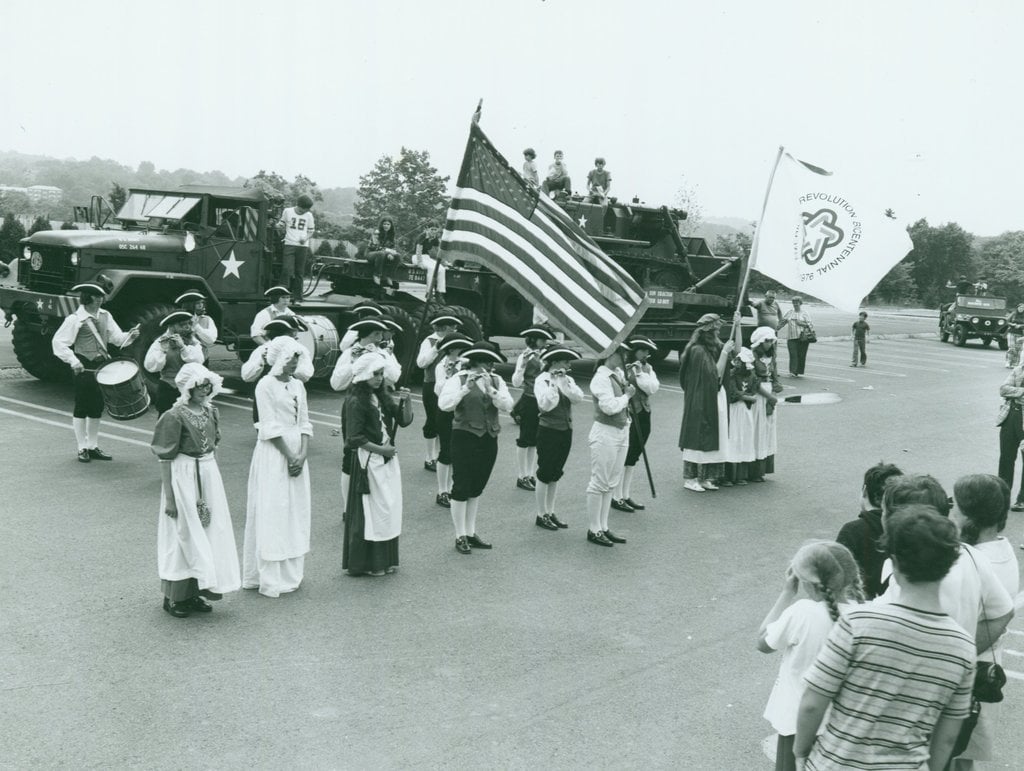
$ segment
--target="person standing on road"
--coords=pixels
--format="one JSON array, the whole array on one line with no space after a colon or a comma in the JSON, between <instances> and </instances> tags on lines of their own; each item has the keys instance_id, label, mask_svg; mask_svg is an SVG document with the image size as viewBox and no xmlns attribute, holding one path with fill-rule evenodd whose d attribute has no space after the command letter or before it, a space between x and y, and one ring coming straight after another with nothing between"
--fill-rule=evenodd
<instances>
[{"instance_id":1,"label":"person standing on road","mask_svg":"<svg viewBox=\"0 0 1024 771\"><path fill-rule=\"evenodd\" d=\"M797 377L804 375L807 352L810 342L810 337L814 331L809 315L803 309L803 302L801 297L793 297L791 301L793 306L792 310L786 313L783 319L787 333L787 347L789 355L789 371L792 376Z\"/></svg>"},{"instance_id":2,"label":"person standing on road","mask_svg":"<svg viewBox=\"0 0 1024 771\"><path fill-rule=\"evenodd\" d=\"M345 500L345 517L342 568L352 575L378 576L395 572L399 564L399 538L402 526L403 504L400 464L394 443L395 426L408 426L412 419L410 393L403 390L394 398L386 386L384 373L388 362L380 351L368 351L358 358L354 365L351 387L343 408L343 433L346 451L352 454L353 483Z\"/></svg>"},{"instance_id":3,"label":"person standing on road","mask_svg":"<svg viewBox=\"0 0 1024 771\"><path fill-rule=\"evenodd\" d=\"M858 564L863 581L866 599L872 599L882 593L881 574L885 556L878 548L878 542L883 532L882 521L882 499L887 481L894 477L902 475L902 471L893 464L879 463L867 470L864 475L861 493L861 511L857 519L844 523L835 540L850 550Z\"/></svg>"},{"instance_id":4,"label":"person standing on road","mask_svg":"<svg viewBox=\"0 0 1024 771\"><path fill-rule=\"evenodd\" d=\"M434 387L436 366L441 356L437 349L441 340L457 331L461 323L459 318L449 314L442 313L433 317L430 322L433 332L421 341L416 360L416 366L423 370L422 402L425 415L422 434L426 442L426 451L423 467L429 471L436 472L437 459L439 450L437 427L438 402Z\"/></svg>"},{"instance_id":5,"label":"person standing on road","mask_svg":"<svg viewBox=\"0 0 1024 771\"><path fill-rule=\"evenodd\" d=\"M774 473L774 461L777 448L777 394L783 390L778 374L776 353L777 341L775 332L768 327L757 327L751 335L751 348L754 355L754 371L757 384L757 399L752 408L754 421L754 441L755 459L748 469L748 481L765 482L765 474Z\"/></svg>"},{"instance_id":6,"label":"person standing on road","mask_svg":"<svg viewBox=\"0 0 1024 771\"><path fill-rule=\"evenodd\" d=\"M436 505L451 509L452 475L451 440L454 413L438 410L435 417L439 449L436 466L437 486ZM453 333L445 337L436 348L442 357L435 367L435 374L433 390L438 400L446 382L461 369L461 353L473 345L473 341L467 336L457 333Z\"/></svg>"},{"instance_id":7,"label":"person standing on road","mask_svg":"<svg viewBox=\"0 0 1024 771\"><path fill-rule=\"evenodd\" d=\"M722 384L726 366L735 347L733 339L723 344L719 337L721 319L717 314L707 313L699 318L689 342L680 356L680 385L684 393L683 411L679 442L684 462L684 488L694 492L719 490L714 480L721 476L721 467L726 458L728 401Z\"/></svg>"},{"instance_id":8,"label":"person standing on road","mask_svg":"<svg viewBox=\"0 0 1024 771\"><path fill-rule=\"evenodd\" d=\"M590 450L591 472L587 490L587 506L589 526L587 536L588 542L607 547L626 543L626 539L609 530L609 516L613 497L620 483L628 448L630 424L628 406L636 391L636 387L627 382L623 368L629 349L624 343L599 362L591 381L590 388L594 405L594 421L588 439Z\"/></svg>"},{"instance_id":9,"label":"person standing on road","mask_svg":"<svg viewBox=\"0 0 1024 771\"><path fill-rule=\"evenodd\" d=\"M297 305L301 303L303 295L302 291L307 259L310 255L309 240L314 231L315 224L312 212L313 201L310 196L303 194L297 197L296 206L285 208L278 224L279 230L283 231L284 242L281 281L290 291L293 303Z\"/></svg>"},{"instance_id":10,"label":"person standing on road","mask_svg":"<svg viewBox=\"0 0 1024 771\"><path fill-rule=\"evenodd\" d=\"M174 303L178 309L186 311L192 315L192 334L202 347L204 358L204 366L208 364L209 358L209 350L216 342L218 335L218 329L216 323L207 313L206 298L200 291L190 290L177 297Z\"/></svg>"},{"instance_id":11,"label":"person standing on road","mask_svg":"<svg viewBox=\"0 0 1024 771\"><path fill-rule=\"evenodd\" d=\"M297 589L303 579L305 555L310 551L311 504L307 457L312 428L309 418L305 386L294 375L301 359L303 346L285 335L274 340L266 357L272 369L256 386L256 397L259 413L258 440L254 449L248 478L246 523L243 551L243 588L259 590L260 594L274 598Z\"/></svg>"},{"instance_id":12,"label":"person standing on road","mask_svg":"<svg viewBox=\"0 0 1024 771\"><path fill-rule=\"evenodd\" d=\"M1020 364L1022 343L1024 339L1024 303L1019 303L1016 308L1007 318L1007 342L1006 367L1012 368Z\"/></svg>"},{"instance_id":13,"label":"person standing on road","mask_svg":"<svg viewBox=\"0 0 1024 771\"><path fill-rule=\"evenodd\" d=\"M209 612L213 609L203 599L219 600L224 593L237 591L241 583L236 545L227 498L214 452L220 440L219 414L211 399L221 390L222 378L198 363L186 363L177 374L176 381L180 395L172 407L161 415L154 430L151 447L158 459L161 471L161 493L157 540L158 571L164 595L163 609L173 617L183 618L194 612Z\"/></svg>"},{"instance_id":14,"label":"person standing on road","mask_svg":"<svg viewBox=\"0 0 1024 771\"><path fill-rule=\"evenodd\" d=\"M1024 440L1024 362L1021 362L1009 373L999 388L999 394L1004 400L1005 415L1001 415L999 424L999 451L998 474L1012 491L1016 462L1019 454L1024 460L1024 451L1020 448ZM1015 501L1011 507L1011 511L1024 511L1024 476L1023 474Z\"/></svg>"},{"instance_id":15,"label":"person standing on road","mask_svg":"<svg viewBox=\"0 0 1024 771\"><path fill-rule=\"evenodd\" d=\"M572 447L572 405L581 402L585 395L569 373L569 366L572 360L582 358L575 351L559 346L550 346L541 354L542 372L537 376L534 386L539 413L537 437L537 472L536 499L538 512L535 521L536 526L551 530L563 529L569 526L554 513L559 479L563 476L564 466Z\"/></svg>"},{"instance_id":16,"label":"person standing on road","mask_svg":"<svg viewBox=\"0 0 1024 771\"><path fill-rule=\"evenodd\" d=\"M268 298L271 304L257 313L250 327L250 337L258 346L268 341L263 334L263 330L270 321L285 316L293 316L294 312L289 307L290 300L289 291L286 287L278 285L270 288L264 292L264 296Z\"/></svg>"},{"instance_id":17,"label":"person standing on road","mask_svg":"<svg viewBox=\"0 0 1024 771\"><path fill-rule=\"evenodd\" d=\"M76 284L70 291L79 293L79 306L74 313L66 317L52 339L52 351L57 358L69 365L73 373L74 394L73 427L78 449L77 459L84 464L93 460L112 461L112 456L98 448L99 428L104 406L102 393L96 381L96 370L111 357L109 346L127 347L135 341L139 334L139 326L134 327L125 334L108 311L100 308L107 291L97 283Z\"/></svg>"},{"instance_id":18,"label":"person standing on road","mask_svg":"<svg viewBox=\"0 0 1024 771\"><path fill-rule=\"evenodd\" d=\"M519 334L525 341L526 348L519 354L511 379L511 385L522 389L521 396L513 408L512 414L519 422L519 434L516 440L518 473L516 481L516 488L531 491L536 489L536 453L538 420L539 416L534 391L534 382L541 369L540 357L545 345L554 340L554 335L543 326L532 326Z\"/></svg>"},{"instance_id":19,"label":"person standing on road","mask_svg":"<svg viewBox=\"0 0 1024 771\"><path fill-rule=\"evenodd\" d=\"M494 365L506 361L494 343L481 341L462 352L467 367L447 380L438 398L438 409L454 413L451 450L453 479L450 507L456 536L455 548L461 554L470 554L472 549L491 549L493 545L482 540L476 532L476 522L480 497L487 484L497 458L499 424L498 411L511 412L513 401L502 378L493 372Z\"/></svg>"},{"instance_id":20,"label":"person standing on road","mask_svg":"<svg viewBox=\"0 0 1024 771\"><path fill-rule=\"evenodd\" d=\"M757 318L757 326L765 326L770 327L773 331L777 331L781 326L783 322L783 313L776 299L776 293L774 289L766 290L764 299L760 301L751 300L748 295L747 302L751 307L755 309Z\"/></svg>"},{"instance_id":21,"label":"person standing on road","mask_svg":"<svg viewBox=\"0 0 1024 771\"><path fill-rule=\"evenodd\" d=\"M146 371L158 375L156 394L153 404L158 414L162 414L173 405L178 395L176 384L177 372L187 363L203 363L204 352L200 343L194 336L192 329L192 315L185 311L174 311L163 318L159 324L164 333L151 344L144 358L144 367Z\"/></svg>"},{"instance_id":22,"label":"person standing on road","mask_svg":"<svg viewBox=\"0 0 1024 771\"><path fill-rule=\"evenodd\" d=\"M626 382L635 387L635 392L630 401L630 411L632 422L629 434L628 447L621 480L611 505L616 511L631 512L645 509L644 505L637 502L631 498L631 487L636 465L642 454L651 432L651 415L650 398L660 389L660 383L649 360L650 355L657 351L657 346L650 338L638 335L627 339L626 344L631 352L632 361L625 366Z\"/></svg>"},{"instance_id":23,"label":"person standing on road","mask_svg":"<svg viewBox=\"0 0 1024 771\"><path fill-rule=\"evenodd\" d=\"M300 317L293 315L286 315L268 322L263 329L262 336L268 340L256 348L241 367L240 374L244 383L255 383L270 372L271 367L267 359L272 341L284 335L295 339L299 331ZM305 384L314 376L314 368L311 355L306 347L302 346L302 354L294 376ZM259 417L257 401L253 392L252 397L253 401L252 412L254 426L258 429Z\"/></svg>"},{"instance_id":24,"label":"person standing on road","mask_svg":"<svg viewBox=\"0 0 1024 771\"><path fill-rule=\"evenodd\" d=\"M851 366L856 367L858 364L858 352L860 366L866 366L867 357L866 352L866 344L868 332L870 331L870 326L867 322L868 313L862 311L859 313L858 320L852 324L853 340L853 352Z\"/></svg>"}]
</instances>

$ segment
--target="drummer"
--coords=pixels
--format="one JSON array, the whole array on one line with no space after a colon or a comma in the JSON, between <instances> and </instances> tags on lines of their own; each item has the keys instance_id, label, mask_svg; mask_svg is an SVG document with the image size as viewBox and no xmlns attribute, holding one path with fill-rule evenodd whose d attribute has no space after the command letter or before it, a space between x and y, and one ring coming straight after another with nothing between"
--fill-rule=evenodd
<instances>
[{"instance_id":1,"label":"drummer","mask_svg":"<svg viewBox=\"0 0 1024 771\"><path fill-rule=\"evenodd\" d=\"M267 360L270 341L280 336L286 335L296 338L300 330L298 316L285 316L266 323L261 335L266 338L267 342L257 347L241 367L241 377L245 383L254 383L270 372L271 367ZM304 345L293 377L305 383L314 375L313 359ZM258 426L259 420L255 399L253 399L253 423Z\"/></svg>"},{"instance_id":2,"label":"drummer","mask_svg":"<svg viewBox=\"0 0 1024 771\"><path fill-rule=\"evenodd\" d=\"M175 379L179 371L185 363L203 363L204 353L201 345L193 333L192 314L185 311L174 311L163 318L160 322L160 327L163 333L150 346L145 356L143 364L145 371L159 375L154 403L157 413L161 415L173 406L180 394L175 383Z\"/></svg>"},{"instance_id":3,"label":"drummer","mask_svg":"<svg viewBox=\"0 0 1024 771\"><path fill-rule=\"evenodd\" d=\"M78 461L85 463L95 460L112 460L112 456L98 448L100 420L104 406L102 395L95 378L97 368L111 358L110 347L124 348L134 342L139 334L138 324L126 333L122 331L109 312L100 308L107 291L97 283L80 283L70 290L79 293L79 306L74 313L65 318L52 340L52 349L55 356L70 366L74 375L74 387L75 401L72 421L78 449Z\"/></svg>"},{"instance_id":4,"label":"drummer","mask_svg":"<svg viewBox=\"0 0 1024 771\"><path fill-rule=\"evenodd\" d=\"M357 320L370 317L381 317L385 315L384 308L377 303L372 301L364 301L352 307L351 312L355 314ZM339 350L343 351L355 344L359 337L357 332L350 327L344 334L339 344Z\"/></svg>"},{"instance_id":5,"label":"drummer","mask_svg":"<svg viewBox=\"0 0 1024 771\"><path fill-rule=\"evenodd\" d=\"M192 330L195 337L201 345L204 355L204 365L209 359L209 350L216 342L218 335L218 329L213 319L207 314L206 297L200 292L196 290L189 290L178 297L175 301L176 307L192 314Z\"/></svg>"},{"instance_id":6,"label":"drummer","mask_svg":"<svg viewBox=\"0 0 1024 771\"><path fill-rule=\"evenodd\" d=\"M271 304L257 313L253 320L250 330L250 336L259 346L268 341L262 333L267 323L274 319L284 316L293 316L294 312L289 307L291 296L289 288L279 285L270 288L263 293L269 299Z\"/></svg>"}]
</instances>

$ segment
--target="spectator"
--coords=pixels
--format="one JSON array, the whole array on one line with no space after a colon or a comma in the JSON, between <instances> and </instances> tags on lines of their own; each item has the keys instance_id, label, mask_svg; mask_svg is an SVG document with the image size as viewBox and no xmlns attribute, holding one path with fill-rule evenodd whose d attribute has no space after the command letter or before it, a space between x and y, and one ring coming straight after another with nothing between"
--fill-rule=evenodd
<instances>
[{"instance_id":1,"label":"spectator","mask_svg":"<svg viewBox=\"0 0 1024 771\"><path fill-rule=\"evenodd\" d=\"M1004 399L1004 414L998 424L1000 428L999 437L999 452L998 475L1012 490L1017 457L1019 453L1024 459L1024 452L1020 449L1024 440L1024 380L1024 362L1020 362L1007 376L999 388L999 396ZM1011 507L1011 511L1024 511L1024 477L1023 475L1015 501Z\"/></svg>"},{"instance_id":2,"label":"spectator","mask_svg":"<svg viewBox=\"0 0 1024 771\"><path fill-rule=\"evenodd\" d=\"M298 197L296 206L285 208L278 226L284 233L284 241L281 283L290 289L293 304L301 304L303 279L305 275L306 261L310 253L308 242L314 231L315 223L311 210L313 203L311 196L303 194Z\"/></svg>"},{"instance_id":3,"label":"spectator","mask_svg":"<svg viewBox=\"0 0 1024 771\"><path fill-rule=\"evenodd\" d=\"M893 464L879 463L865 471L861 492L860 513L857 519L847 522L841 528L835 540L850 550L859 565L867 599L872 599L881 593L881 571L886 556L879 550L878 542L883 532L882 521L882 498L887 482L894 477L902 475L902 471Z\"/></svg>"},{"instance_id":4,"label":"spectator","mask_svg":"<svg viewBox=\"0 0 1024 771\"><path fill-rule=\"evenodd\" d=\"M866 366L867 357L866 354L866 345L867 335L870 330L870 327L866 320L869 315L863 311L859 313L858 320L852 324L853 338L853 356L851 366L856 367L858 364L858 352L860 366Z\"/></svg>"},{"instance_id":5,"label":"spectator","mask_svg":"<svg viewBox=\"0 0 1024 771\"><path fill-rule=\"evenodd\" d=\"M601 157L595 158L595 168L589 172L587 177L588 193L588 200L590 203L603 204L607 201L611 183L611 176L605 167L605 159Z\"/></svg>"},{"instance_id":6,"label":"spectator","mask_svg":"<svg viewBox=\"0 0 1024 771\"><path fill-rule=\"evenodd\" d=\"M554 152L554 161L549 168L547 176L543 182L541 188L545 194L549 194L555 191L559 191L566 196L571 196L571 182L568 170L563 161L564 156L563 151L559 150Z\"/></svg>"},{"instance_id":7,"label":"spectator","mask_svg":"<svg viewBox=\"0 0 1024 771\"><path fill-rule=\"evenodd\" d=\"M776 299L776 293L774 289L768 289L765 293L765 298L760 301L751 300L748 295L747 303L757 311L757 326L766 326L777 332L782 324L783 313Z\"/></svg>"},{"instance_id":8,"label":"spectator","mask_svg":"<svg viewBox=\"0 0 1024 771\"><path fill-rule=\"evenodd\" d=\"M969 633L946 614L940 601L940 585L958 558L959 546L955 526L929 506L911 504L890 517L883 540L893 560L894 582L901 590L901 604L870 603L850 610L835 623L826 643L805 677L806 690L800 702L794 747L797 769L872 768L943 769L949 758L963 719L969 715L974 674L974 647ZM824 731L817 733L831 705Z\"/></svg>"},{"instance_id":9,"label":"spectator","mask_svg":"<svg viewBox=\"0 0 1024 771\"><path fill-rule=\"evenodd\" d=\"M535 161L536 157L536 151L532 148L526 148L523 152L524 159L523 170L523 179L534 188L538 188L540 184L539 176Z\"/></svg>"},{"instance_id":10,"label":"spectator","mask_svg":"<svg viewBox=\"0 0 1024 771\"><path fill-rule=\"evenodd\" d=\"M789 355L789 372L794 377L798 377L804 374L806 361L806 357L811 337L814 333L813 326L807 313L803 310L802 297L793 297L791 301L794 308L785 314L783 320L786 325L787 337L787 347Z\"/></svg>"}]
</instances>

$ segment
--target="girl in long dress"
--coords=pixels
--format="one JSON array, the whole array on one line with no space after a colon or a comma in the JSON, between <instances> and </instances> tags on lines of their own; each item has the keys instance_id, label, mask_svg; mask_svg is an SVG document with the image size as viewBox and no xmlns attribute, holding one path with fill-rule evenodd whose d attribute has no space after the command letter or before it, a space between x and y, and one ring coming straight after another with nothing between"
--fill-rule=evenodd
<instances>
[{"instance_id":1,"label":"girl in long dress","mask_svg":"<svg viewBox=\"0 0 1024 771\"><path fill-rule=\"evenodd\" d=\"M727 440L727 398L722 384L725 368L735 344L731 339L723 344L719 338L721 319L717 314L709 313L698 319L694 333L680 357L680 385L684 392L684 404L679 443L684 462L684 488L696 492L719 489L714 480L721 475Z\"/></svg>"},{"instance_id":2,"label":"girl in long dress","mask_svg":"<svg viewBox=\"0 0 1024 771\"><path fill-rule=\"evenodd\" d=\"M777 340L775 331L768 327L757 327L751 337L751 348L754 355L754 370L757 383L757 401L753 404L755 461L750 466L748 475L749 481L764 482L766 474L774 472L775 458L777 447L777 413L776 406L778 399L775 395L783 390L778 376L776 350Z\"/></svg>"},{"instance_id":3,"label":"girl in long dress","mask_svg":"<svg viewBox=\"0 0 1024 771\"><path fill-rule=\"evenodd\" d=\"M181 397L157 421L151 446L160 463L162 485L157 540L158 571L164 595L163 609L173 616L183 618L194 612L209 612L213 609L203 598L217 600L225 593L238 590L240 583L238 559L228 504L214 451L220 439L218 411L210 402L221 387L222 378L197 363L187 363L179 371L175 379Z\"/></svg>"},{"instance_id":4,"label":"girl in long dress","mask_svg":"<svg viewBox=\"0 0 1024 771\"><path fill-rule=\"evenodd\" d=\"M399 538L402 526L403 506L401 470L394 443L396 426L407 426L412 423L411 402L408 391L403 389L393 396L385 386L386 358L379 350L363 353L354 363L352 383L344 405L342 428L346 450L352 454L352 474L346 505L342 566L349 574L378 576L394 572L399 564Z\"/></svg>"},{"instance_id":5,"label":"girl in long dress","mask_svg":"<svg viewBox=\"0 0 1024 771\"><path fill-rule=\"evenodd\" d=\"M302 345L290 337L279 337L270 344L266 357L272 369L256 385L256 401L260 417L257 442L251 461L248 485L247 513L243 553L243 588L259 590L260 594L274 598L297 589L303 578L304 558L310 549L311 503L307 456L312 427L309 420L305 386L294 374L302 355Z\"/></svg>"}]
</instances>

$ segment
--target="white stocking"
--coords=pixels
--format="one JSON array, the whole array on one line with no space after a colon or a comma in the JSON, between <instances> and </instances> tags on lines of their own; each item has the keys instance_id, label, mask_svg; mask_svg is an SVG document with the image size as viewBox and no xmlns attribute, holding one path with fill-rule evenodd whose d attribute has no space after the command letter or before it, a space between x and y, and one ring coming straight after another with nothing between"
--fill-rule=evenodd
<instances>
[{"instance_id":1,"label":"white stocking","mask_svg":"<svg viewBox=\"0 0 1024 771\"><path fill-rule=\"evenodd\" d=\"M536 446L526 448L527 453L526 470L525 474L531 477L535 477L537 465L536 460Z\"/></svg>"},{"instance_id":2,"label":"white stocking","mask_svg":"<svg viewBox=\"0 0 1024 771\"><path fill-rule=\"evenodd\" d=\"M606 492L601 495L601 530L603 531L608 529L608 525L610 509L613 492Z\"/></svg>"},{"instance_id":3,"label":"white stocking","mask_svg":"<svg viewBox=\"0 0 1024 771\"><path fill-rule=\"evenodd\" d=\"M458 501L454 499L450 501L451 506L450 510L455 530L456 537L462 537L467 535L466 530L466 519L467 501Z\"/></svg>"},{"instance_id":4,"label":"white stocking","mask_svg":"<svg viewBox=\"0 0 1024 771\"><path fill-rule=\"evenodd\" d=\"M529 448L526 448L517 446L516 451L518 471L518 475L520 478L530 476L530 470L528 456Z\"/></svg>"},{"instance_id":5,"label":"white stocking","mask_svg":"<svg viewBox=\"0 0 1024 771\"><path fill-rule=\"evenodd\" d=\"M631 485L636 466L625 466L623 472L618 494L619 499L631 498Z\"/></svg>"},{"instance_id":6,"label":"white stocking","mask_svg":"<svg viewBox=\"0 0 1024 771\"><path fill-rule=\"evenodd\" d=\"M536 492L535 490L537 508L539 516L543 516L551 511L551 509L547 508L547 493L549 485L538 480L536 483Z\"/></svg>"},{"instance_id":7,"label":"white stocking","mask_svg":"<svg viewBox=\"0 0 1024 771\"><path fill-rule=\"evenodd\" d=\"M601 531L601 518L602 496L600 493L587 492L587 507L589 527L590 531L596 534Z\"/></svg>"},{"instance_id":8,"label":"white stocking","mask_svg":"<svg viewBox=\"0 0 1024 771\"><path fill-rule=\"evenodd\" d=\"M98 440L100 424L100 418L86 418L85 421L89 449L96 449L98 446Z\"/></svg>"},{"instance_id":9,"label":"white stocking","mask_svg":"<svg viewBox=\"0 0 1024 771\"><path fill-rule=\"evenodd\" d=\"M555 513L555 503L558 486L558 481L553 481L555 482L548 483L546 493L545 509L547 513ZM538 481L538 491L540 484Z\"/></svg>"},{"instance_id":10,"label":"white stocking","mask_svg":"<svg viewBox=\"0 0 1024 771\"><path fill-rule=\"evenodd\" d=\"M437 484L438 494L446 493L450 493L450 486L451 468L450 464L445 464L438 461L436 468Z\"/></svg>"},{"instance_id":11,"label":"white stocking","mask_svg":"<svg viewBox=\"0 0 1024 771\"><path fill-rule=\"evenodd\" d=\"M436 461L439 453L439 439L436 437L427 440L427 460L432 460Z\"/></svg>"},{"instance_id":12,"label":"white stocking","mask_svg":"<svg viewBox=\"0 0 1024 771\"><path fill-rule=\"evenodd\" d=\"M88 448L88 441L86 427L86 418L73 418L72 421L79 452L80 451Z\"/></svg>"},{"instance_id":13,"label":"white stocking","mask_svg":"<svg viewBox=\"0 0 1024 771\"><path fill-rule=\"evenodd\" d=\"M466 535L471 536L476 534L476 530L475 526L479 502L479 498L475 497L467 500L466 505Z\"/></svg>"}]
</instances>

